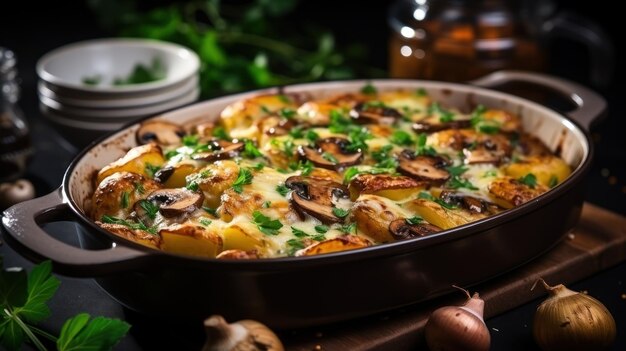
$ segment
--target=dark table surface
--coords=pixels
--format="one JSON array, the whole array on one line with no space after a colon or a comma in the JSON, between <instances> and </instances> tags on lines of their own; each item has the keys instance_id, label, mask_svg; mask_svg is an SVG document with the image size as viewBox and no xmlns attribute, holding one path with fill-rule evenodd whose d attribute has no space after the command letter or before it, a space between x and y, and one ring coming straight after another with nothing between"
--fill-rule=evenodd
<instances>
[{"instance_id":1,"label":"dark table surface","mask_svg":"<svg viewBox=\"0 0 626 351\"><path fill-rule=\"evenodd\" d=\"M20 14L10 20L4 10L0 22L0 45L13 49L18 55L23 94L20 104L30 124L36 153L25 176L36 184L37 196L43 195L59 186L66 167L78 151L43 119L37 107L35 63L42 54L58 46L79 40L107 35L94 28L91 15L72 17L69 22L60 22L55 19L55 14L67 19L68 15L61 12L70 6L62 8L45 8L51 11L35 29L29 28L20 22ZM51 302L52 317L44 323L43 328L58 334L63 321L80 312L125 319L133 325L130 334L118 345L121 350L160 349L198 349L202 341L201 327L197 325L188 325L183 321L147 318L125 309L112 299L91 280L60 277L62 281L61 287ZM593 166L587 180L587 201L622 214L626 214L626 137L624 95L626 86L620 78L624 70L620 67L611 87L602 91L609 103L610 111L607 118L591 130L596 152ZM626 291L626 262L582 280L570 287L576 290L586 290L604 303L615 316L618 328L618 340L610 350L626 350L626 300L622 296ZM532 315L541 301L537 300L486 321L491 330L493 350L537 350L531 335ZM558 51L553 60L551 72L587 84L579 66L585 64L584 60L572 62L571 57L577 54L577 49L565 46L563 51ZM74 223L60 222L47 225L46 229L51 233L69 242L77 241ZM32 265L6 245L0 245L0 255L4 256L5 266L20 266L30 269ZM24 1L22 16L30 15L28 7L29 1ZM618 45L618 59L623 54Z\"/></svg>"}]
</instances>

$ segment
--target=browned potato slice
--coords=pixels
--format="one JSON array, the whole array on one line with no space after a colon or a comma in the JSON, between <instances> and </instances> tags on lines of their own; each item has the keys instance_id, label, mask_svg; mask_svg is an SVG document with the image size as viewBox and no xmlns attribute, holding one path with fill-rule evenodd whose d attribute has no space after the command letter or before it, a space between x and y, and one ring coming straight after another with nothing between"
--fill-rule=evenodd
<instances>
[{"instance_id":1,"label":"browned potato slice","mask_svg":"<svg viewBox=\"0 0 626 351\"><path fill-rule=\"evenodd\" d=\"M264 234L259 231L253 223L240 223L239 224L228 226L222 233L223 240L224 244L223 249L226 250L256 251L262 255L268 251L276 249L276 244L265 239Z\"/></svg>"},{"instance_id":2,"label":"browned potato slice","mask_svg":"<svg viewBox=\"0 0 626 351\"><path fill-rule=\"evenodd\" d=\"M233 161L225 160L223 161L218 161L209 165L188 176L193 176L197 173L207 175L203 177L197 177L195 180L198 185L200 190L204 193L205 199L205 205L216 209L220 204L220 198L224 191L232 186L239 174L240 167Z\"/></svg>"},{"instance_id":3,"label":"browned potato slice","mask_svg":"<svg viewBox=\"0 0 626 351\"><path fill-rule=\"evenodd\" d=\"M252 127L257 119L267 115L266 111L274 112L284 108L296 108L297 100L295 96L287 95L261 95L245 100L236 102L226 107L221 114L221 122L227 131L230 132L234 129L246 129ZM235 134L233 137L237 137Z\"/></svg>"},{"instance_id":4,"label":"browned potato slice","mask_svg":"<svg viewBox=\"0 0 626 351\"><path fill-rule=\"evenodd\" d=\"M92 219L100 220L103 215L107 215L125 218L133 209L133 204L140 199L145 199L151 192L160 188L160 184L135 173L123 172L119 172L106 177L99 185L95 191L92 200Z\"/></svg>"},{"instance_id":5,"label":"browned potato slice","mask_svg":"<svg viewBox=\"0 0 626 351\"><path fill-rule=\"evenodd\" d=\"M174 253L196 256L211 258L215 258L222 249L223 244L220 236L206 228L202 226L193 225L189 223L177 224L163 229L159 231L161 238L160 248L164 251Z\"/></svg>"},{"instance_id":6,"label":"browned potato slice","mask_svg":"<svg viewBox=\"0 0 626 351\"><path fill-rule=\"evenodd\" d=\"M435 202L425 199L417 199L405 204L405 208L416 213L422 217L428 222L443 229L447 229L466 224L473 221L487 217L483 214L475 214L463 209L447 209Z\"/></svg>"},{"instance_id":7,"label":"browned potato slice","mask_svg":"<svg viewBox=\"0 0 626 351\"><path fill-rule=\"evenodd\" d=\"M530 174L535 175L538 183L546 186L558 184L568 177L571 172L570 167L561 159L555 156L548 155L546 156L535 156L524 159L517 162L508 164L501 168L505 174L515 178L520 178ZM551 185L551 181L557 182Z\"/></svg>"},{"instance_id":8,"label":"browned potato slice","mask_svg":"<svg viewBox=\"0 0 626 351\"><path fill-rule=\"evenodd\" d=\"M101 169L97 177L96 184L100 184L104 178L117 172L129 172L139 174L148 177L153 176L147 168L150 166L161 167L165 162L161 148L155 144L150 143L132 148L126 155Z\"/></svg>"},{"instance_id":9,"label":"browned potato slice","mask_svg":"<svg viewBox=\"0 0 626 351\"><path fill-rule=\"evenodd\" d=\"M386 174L379 174L375 175L369 174L359 174L350 182L349 189L351 198L354 202L361 194L371 194L389 198L396 201L409 197L413 197L427 186L428 182L422 182L406 176L394 176Z\"/></svg>"},{"instance_id":10,"label":"browned potato slice","mask_svg":"<svg viewBox=\"0 0 626 351\"><path fill-rule=\"evenodd\" d=\"M343 251L367 247L371 245L371 242L362 237L354 235L346 235L316 243L297 252L295 256L309 256L328 253Z\"/></svg>"},{"instance_id":11,"label":"browned potato slice","mask_svg":"<svg viewBox=\"0 0 626 351\"><path fill-rule=\"evenodd\" d=\"M126 226L118 224L104 223L97 221L96 223L102 228L119 236L136 242L145 246L152 247L150 248L158 249L161 239L159 236L151 234L143 230L136 229L132 229Z\"/></svg>"},{"instance_id":12,"label":"browned potato slice","mask_svg":"<svg viewBox=\"0 0 626 351\"><path fill-rule=\"evenodd\" d=\"M488 121L493 121L497 123L501 131L508 132L513 132L522 130L521 121L518 116L512 114L506 111L497 109L489 109L482 114L483 118Z\"/></svg>"},{"instance_id":13,"label":"browned potato slice","mask_svg":"<svg viewBox=\"0 0 626 351\"><path fill-rule=\"evenodd\" d=\"M194 172L196 168L195 165L187 163L180 163L172 167L164 167L155 175L155 179L161 177L161 174L169 173L164 181L161 180L166 188L178 188L186 186L186 177Z\"/></svg>"},{"instance_id":14,"label":"browned potato slice","mask_svg":"<svg viewBox=\"0 0 626 351\"><path fill-rule=\"evenodd\" d=\"M548 190L548 188L542 184L538 184L533 188L525 184L514 178L506 177L502 177L494 180L489 186L489 191L493 198L493 202L505 208L510 208L518 206L540 195Z\"/></svg>"},{"instance_id":15,"label":"browned potato slice","mask_svg":"<svg viewBox=\"0 0 626 351\"><path fill-rule=\"evenodd\" d=\"M297 117L299 121L308 125L313 126L327 126L330 122L330 112L334 110L340 110L340 106L335 105L321 102L307 102L298 108L297 113Z\"/></svg>"},{"instance_id":16,"label":"browned potato slice","mask_svg":"<svg viewBox=\"0 0 626 351\"><path fill-rule=\"evenodd\" d=\"M246 259L258 259L259 257L256 251L229 250L225 250L220 253L216 258L221 259L235 259L239 260Z\"/></svg>"},{"instance_id":17,"label":"browned potato slice","mask_svg":"<svg viewBox=\"0 0 626 351\"><path fill-rule=\"evenodd\" d=\"M397 209L392 208L396 205L374 195L361 195L354 204L352 210L352 214L357 224L358 230L372 239L377 242L389 242L394 240L388 228L390 223L395 219L399 218Z\"/></svg>"}]
</instances>

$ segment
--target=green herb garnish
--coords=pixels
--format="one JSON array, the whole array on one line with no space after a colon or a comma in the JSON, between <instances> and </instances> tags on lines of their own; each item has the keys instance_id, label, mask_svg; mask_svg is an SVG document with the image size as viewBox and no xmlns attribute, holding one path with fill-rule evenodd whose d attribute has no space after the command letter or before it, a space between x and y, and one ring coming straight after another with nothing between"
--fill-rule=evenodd
<instances>
[{"instance_id":1,"label":"green herb garnish","mask_svg":"<svg viewBox=\"0 0 626 351\"><path fill-rule=\"evenodd\" d=\"M252 159L259 157L262 157L263 155L251 140L245 140L244 143L244 149L241 153L242 156L247 158Z\"/></svg>"},{"instance_id":2,"label":"green herb garnish","mask_svg":"<svg viewBox=\"0 0 626 351\"><path fill-rule=\"evenodd\" d=\"M241 194L243 191L243 187L244 185L248 185L252 183L253 176L250 170L244 168L240 168L239 171L238 175L235 181L232 186L233 190L236 192Z\"/></svg>"},{"instance_id":3,"label":"green herb garnish","mask_svg":"<svg viewBox=\"0 0 626 351\"><path fill-rule=\"evenodd\" d=\"M149 163L146 163L144 168L147 176L151 178L154 178L155 173L159 171L162 168L159 166L153 165Z\"/></svg>"},{"instance_id":4,"label":"green herb garnish","mask_svg":"<svg viewBox=\"0 0 626 351\"><path fill-rule=\"evenodd\" d=\"M305 248L305 246L301 239L290 239L286 241L286 243L289 247L288 254L289 256L293 256L296 252L297 251Z\"/></svg>"},{"instance_id":5,"label":"green herb garnish","mask_svg":"<svg viewBox=\"0 0 626 351\"><path fill-rule=\"evenodd\" d=\"M267 235L277 235L279 230L284 226L279 220L274 220L264 215L258 211L254 211L252 215L253 215L253 222L261 232Z\"/></svg>"},{"instance_id":6,"label":"green herb garnish","mask_svg":"<svg viewBox=\"0 0 626 351\"><path fill-rule=\"evenodd\" d=\"M314 143L315 142L319 139L319 135L314 131L312 130L308 130L305 135L305 137L310 143Z\"/></svg>"},{"instance_id":7,"label":"green herb garnish","mask_svg":"<svg viewBox=\"0 0 626 351\"><path fill-rule=\"evenodd\" d=\"M147 216L151 219L155 219L157 214L160 208L150 201L146 200L141 200L139 203L140 207L145 211Z\"/></svg>"},{"instance_id":8,"label":"green herb garnish","mask_svg":"<svg viewBox=\"0 0 626 351\"><path fill-rule=\"evenodd\" d=\"M129 205L129 192L125 191L123 193L122 191L120 202L120 207L124 209L128 207Z\"/></svg>"},{"instance_id":9,"label":"green herb garnish","mask_svg":"<svg viewBox=\"0 0 626 351\"><path fill-rule=\"evenodd\" d=\"M327 152L323 152L321 156L322 156L322 158L334 164L337 164L338 162L337 158L333 155L332 154Z\"/></svg>"},{"instance_id":10,"label":"green herb garnish","mask_svg":"<svg viewBox=\"0 0 626 351\"><path fill-rule=\"evenodd\" d=\"M297 139L303 138L304 134L304 127L300 126L295 126L297 127L293 127L289 132L289 135L294 138Z\"/></svg>"},{"instance_id":11,"label":"green herb garnish","mask_svg":"<svg viewBox=\"0 0 626 351\"><path fill-rule=\"evenodd\" d=\"M143 195L145 193L145 189L143 185L143 184L138 182L134 184L135 191L140 195Z\"/></svg>"},{"instance_id":12,"label":"green herb garnish","mask_svg":"<svg viewBox=\"0 0 626 351\"><path fill-rule=\"evenodd\" d=\"M230 140L232 139L228 134L223 127L215 127L212 132L212 136L219 138L217 139L226 140Z\"/></svg>"},{"instance_id":13,"label":"green herb garnish","mask_svg":"<svg viewBox=\"0 0 626 351\"><path fill-rule=\"evenodd\" d=\"M554 188L557 184L558 186L558 177L556 175L552 175L549 180L548 186L551 188Z\"/></svg>"},{"instance_id":14,"label":"green herb garnish","mask_svg":"<svg viewBox=\"0 0 626 351\"><path fill-rule=\"evenodd\" d=\"M217 209L212 208L204 206L204 207L201 208L206 212L216 217L219 217L217 211Z\"/></svg>"},{"instance_id":15,"label":"green herb garnish","mask_svg":"<svg viewBox=\"0 0 626 351\"><path fill-rule=\"evenodd\" d=\"M416 225L420 224L423 220L423 218L419 216L413 216L415 217L408 218L407 217L406 222L411 225Z\"/></svg>"},{"instance_id":16,"label":"green herb garnish","mask_svg":"<svg viewBox=\"0 0 626 351\"><path fill-rule=\"evenodd\" d=\"M349 183L352 179L353 178L360 173L359 169L356 167L351 167L347 169L346 170L344 174L344 181L345 183Z\"/></svg>"},{"instance_id":17,"label":"green herb garnish","mask_svg":"<svg viewBox=\"0 0 626 351\"><path fill-rule=\"evenodd\" d=\"M341 225L339 228L340 231L346 234L350 234L352 233L356 234L357 227L356 223L352 222L352 223Z\"/></svg>"},{"instance_id":18,"label":"green herb garnish","mask_svg":"<svg viewBox=\"0 0 626 351\"><path fill-rule=\"evenodd\" d=\"M426 96L428 95L427 91L423 88L418 88L417 90L416 88L415 94L418 96Z\"/></svg>"},{"instance_id":19,"label":"green herb garnish","mask_svg":"<svg viewBox=\"0 0 626 351\"><path fill-rule=\"evenodd\" d=\"M284 118L286 119L290 119L294 117L296 113L296 111L290 108L283 108L278 111L279 116Z\"/></svg>"},{"instance_id":20,"label":"green herb garnish","mask_svg":"<svg viewBox=\"0 0 626 351\"><path fill-rule=\"evenodd\" d=\"M419 133L417 140L416 153L417 155L421 155L436 156L437 154L436 150L430 146L426 146L427 139L427 135L425 133L421 133L420 135Z\"/></svg>"},{"instance_id":21,"label":"green herb garnish","mask_svg":"<svg viewBox=\"0 0 626 351\"><path fill-rule=\"evenodd\" d=\"M518 179L519 181L520 182L534 189L535 188L537 184L537 180L535 175L531 173L529 173L524 176Z\"/></svg>"},{"instance_id":22,"label":"green herb garnish","mask_svg":"<svg viewBox=\"0 0 626 351\"><path fill-rule=\"evenodd\" d=\"M368 95L372 95L377 93L377 89L372 84L368 82L368 83L360 89L361 93Z\"/></svg>"},{"instance_id":23,"label":"green herb garnish","mask_svg":"<svg viewBox=\"0 0 626 351\"><path fill-rule=\"evenodd\" d=\"M409 146L414 144L415 142L411 134L405 131L401 130L398 130L394 131L390 139L391 142L397 145L404 146Z\"/></svg>"},{"instance_id":24,"label":"green herb garnish","mask_svg":"<svg viewBox=\"0 0 626 351\"><path fill-rule=\"evenodd\" d=\"M212 220L205 218L201 218L199 221L201 225L206 226L204 227L208 227L212 222Z\"/></svg>"},{"instance_id":25,"label":"green herb garnish","mask_svg":"<svg viewBox=\"0 0 626 351\"><path fill-rule=\"evenodd\" d=\"M306 237L310 235L305 232L304 231L292 226L291 229L294 236L299 237Z\"/></svg>"},{"instance_id":26,"label":"green herb garnish","mask_svg":"<svg viewBox=\"0 0 626 351\"><path fill-rule=\"evenodd\" d=\"M285 196L292 190L285 185L285 184L279 184L275 189L277 192L283 196Z\"/></svg>"},{"instance_id":27,"label":"green herb garnish","mask_svg":"<svg viewBox=\"0 0 626 351\"><path fill-rule=\"evenodd\" d=\"M183 145L190 147L194 147L198 145L199 141L199 136L197 135L185 135L184 137L183 135L182 141Z\"/></svg>"},{"instance_id":28,"label":"green herb garnish","mask_svg":"<svg viewBox=\"0 0 626 351\"><path fill-rule=\"evenodd\" d=\"M314 228L317 233L321 234L325 234L329 229L329 227L325 225L316 225Z\"/></svg>"},{"instance_id":29,"label":"green herb garnish","mask_svg":"<svg viewBox=\"0 0 626 351\"><path fill-rule=\"evenodd\" d=\"M346 210L341 208L333 207L332 209L332 213L337 217L341 218L345 218L349 214L349 210Z\"/></svg>"},{"instance_id":30,"label":"green herb garnish","mask_svg":"<svg viewBox=\"0 0 626 351\"><path fill-rule=\"evenodd\" d=\"M438 204L444 208L447 209L454 209L457 207L455 206L447 203L441 199L435 198L429 193L423 191L418 194L418 198L427 200L432 201Z\"/></svg>"}]
</instances>

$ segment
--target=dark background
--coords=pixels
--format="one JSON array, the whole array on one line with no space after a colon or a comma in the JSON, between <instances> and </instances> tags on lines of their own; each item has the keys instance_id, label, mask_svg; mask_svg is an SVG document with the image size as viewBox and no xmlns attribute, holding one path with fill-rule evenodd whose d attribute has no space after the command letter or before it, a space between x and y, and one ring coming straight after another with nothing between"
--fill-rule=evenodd
<instances>
[{"instance_id":1,"label":"dark background","mask_svg":"<svg viewBox=\"0 0 626 351\"><path fill-rule=\"evenodd\" d=\"M42 119L37 107L35 63L45 53L69 42L114 35L98 28L95 15L80 1L37 2L33 1L11 1L10 10L6 3L0 14L0 46L11 48L17 53L23 94L20 104L37 135L50 137L33 141L38 150L64 148L61 139ZM624 42L619 33L623 31L623 21L615 21L616 14L609 1L583 2L559 1L560 7L579 13L601 25L614 42L616 54L616 69L612 85L599 91L608 101L610 110L607 118L595 126L592 131L596 152L593 166L588 177L586 200L626 215L626 109L624 98L626 92L625 69L620 63L625 61ZM360 41L369 47L368 63L385 69L387 64L387 43L389 32L386 21L387 1L350 2L346 1L317 0L302 2L291 18L295 26L304 21L312 21L334 30L339 45ZM53 302L53 318L46 325L58 332L62 320L80 311L88 311L95 315L119 316L126 312L110 299L89 280L64 279L60 290ZM534 301L517 309L486 321L493 333L493 350L536 350L530 334L530 320L539 301ZM571 286L577 290L584 290L611 306L623 338L613 346L614 350L625 350L626 300L620 300L620 294L626 293L623 282L626 277L626 263ZM552 43L549 73L589 85L587 73L588 56L583 47L563 40ZM36 153L28 174L29 179L35 180L39 196L60 185L62 175L72 156L70 147L58 152L55 161L41 159L50 155L50 151ZM143 333L151 333L137 321L132 338L124 340L122 349L137 349L138 345L155 347L160 344L135 341ZM6 262L29 267L25 261L14 257ZM175 338L174 333L163 335L162 346L167 344L167 338ZM7 248L0 248L1 253Z\"/></svg>"}]
</instances>

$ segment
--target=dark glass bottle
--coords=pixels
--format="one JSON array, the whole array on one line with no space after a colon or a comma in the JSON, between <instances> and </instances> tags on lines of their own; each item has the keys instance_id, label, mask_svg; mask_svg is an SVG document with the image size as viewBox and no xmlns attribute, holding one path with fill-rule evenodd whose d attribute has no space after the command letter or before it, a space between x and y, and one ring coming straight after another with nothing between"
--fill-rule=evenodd
<instances>
[{"instance_id":1,"label":"dark glass bottle","mask_svg":"<svg viewBox=\"0 0 626 351\"><path fill-rule=\"evenodd\" d=\"M25 170L32 153L32 149L30 139L29 129L21 111L17 105L19 97L19 86L17 80L16 58L12 51L0 47L0 181L12 180L21 176Z\"/></svg>"}]
</instances>

